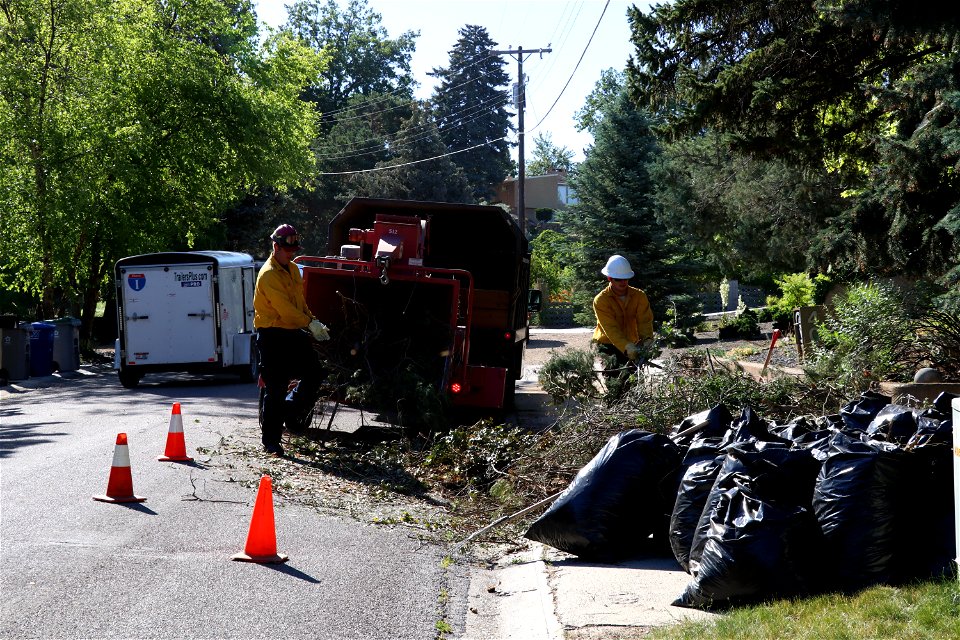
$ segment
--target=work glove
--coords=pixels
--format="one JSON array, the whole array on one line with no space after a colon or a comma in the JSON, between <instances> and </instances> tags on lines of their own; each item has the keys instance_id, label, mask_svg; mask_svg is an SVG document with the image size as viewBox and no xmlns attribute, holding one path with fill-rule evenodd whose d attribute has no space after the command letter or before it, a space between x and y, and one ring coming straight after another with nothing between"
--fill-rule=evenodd
<instances>
[{"instance_id":1,"label":"work glove","mask_svg":"<svg viewBox=\"0 0 960 640\"><path fill-rule=\"evenodd\" d=\"M325 325L318 320L314 319L309 323L308 328L314 339L320 342L326 341L330 339L329 330Z\"/></svg>"},{"instance_id":2,"label":"work glove","mask_svg":"<svg viewBox=\"0 0 960 640\"><path fill-rule=\"evenodd\" d=\"M631 342L626 345L625 349L625 353L629 360L633 361L637 359L639 351L637 344Z\"/></svg>"}]
</instances>

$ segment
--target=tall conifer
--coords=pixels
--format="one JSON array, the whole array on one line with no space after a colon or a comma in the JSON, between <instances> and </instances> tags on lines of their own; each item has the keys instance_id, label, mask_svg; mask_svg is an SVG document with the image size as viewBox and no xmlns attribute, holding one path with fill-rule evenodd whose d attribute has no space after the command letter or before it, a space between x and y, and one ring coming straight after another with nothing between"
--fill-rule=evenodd
<instances>
[{"instance_id":1,"label":"tall conifer","mask_svg":"<svg viewBox=\"0 0 960 640\"><path fill-rule=\"evenodd\" d=\"M467 25L459 30L460 38L450 52L449 65L445 68L436 68L429 74L440 79L432 98L437 124L443 141L449 151L458 153L452 156L453 161L462 168L475 201L487 200L492 194L494 187L511 173L513 164L509 154L510 143L505 138L512 128L510 122L511 113L507 111L508 94L505 87L510 78L503 68L505 62L500 56L491 53L496 45L490 38L484 26Z\"/></svg>"}]
</instances>

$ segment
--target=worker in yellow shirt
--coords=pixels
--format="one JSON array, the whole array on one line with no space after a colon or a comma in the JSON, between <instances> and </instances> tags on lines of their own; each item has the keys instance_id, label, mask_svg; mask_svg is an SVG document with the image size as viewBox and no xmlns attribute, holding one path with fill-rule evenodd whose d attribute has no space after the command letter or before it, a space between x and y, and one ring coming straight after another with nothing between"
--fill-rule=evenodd
<instances>
[{"instance_id":1,"label":"worker in yellow shirt","mask_svg":"<svg viewBox=\"0 0 960 640\"><path fill-rule=\"evenodd\" d=\"M318 358L309 338L319 341L329 340L328 328L314 317L305 301L301 274L293 259L300 246L300 238L295 228L287 223L277 228L271 236L273 250L269 258L260 269L255 286L254 301L254 320L261 378L263 382L260 409L262 444L268 453L283 455L281 440L284 423L291 432L302 432L309 424L317 392L323 377ZM293 392L287 392L291 380L300 380Z\"/></svg>"},{"instance_id":2,"label":"worker in yellow shirt","mask_svg":"<svg viewBox=\"0 0 960 640\"><path fill-rule=\"evenodd\" d=\"M616 367L623 367L630 361L635 360L644 348L650 348L653 344L653 315L646 295L642 290L629 286L629 280L635 275L627 259L620 255L612 255L600 272L607 277L608 285L593 299L593 307L597 322L592 341L597 343L599 352L615 359Z\"/></svg>"}]
</instances>

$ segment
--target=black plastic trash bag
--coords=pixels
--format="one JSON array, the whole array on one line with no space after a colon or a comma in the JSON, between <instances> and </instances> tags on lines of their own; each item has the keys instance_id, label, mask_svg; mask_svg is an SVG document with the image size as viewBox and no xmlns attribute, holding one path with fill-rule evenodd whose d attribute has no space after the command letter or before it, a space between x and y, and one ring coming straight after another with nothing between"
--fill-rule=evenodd
<instances>
[{"instance_id":1,"label":"black plastic trash bag","mask_svg":"<svg viewBox=\"0 0 960 640\"><path fill-rule=\"evenodd\" d=\"M611 437L603 448L577 475L568 487L554 502L549 509L528 528L524 536L587 560L612 561L648 554L656 550L649 538L662 545L666 544L670 513L676 496L681 458L680 448L668 437L639 430L630 430Z\"/></svg>"},{"instance_id":2,"label":"black plastic trash bag","mask_svg":"<svg viewBox=\"0 0 960 640\"><path fill-rule=\"evenodd\" d=\"M891 403L891 397L871 391L866 391L861 394L860 398L845 405L839 412L846 428L860 431L864 431L880 410Z\"/></svg>"},{"instance_id":3,"label":"black plastic trash bag","mask_svg":"<svg viewBox=\"0 0 960 640\"><path fill-rule=\"evenodd\" d=\"M692 442L683 462L683 469L676 501L671 515L669 536L671 549L680 566L690 573L690 552L695 533L714 482L726 456L725 449L737 443L756 441L768 441L789 444L789 441L770 432L770 423L763 419L749 406L744 406L739 417L735 420L719 442L714 438L701 438Z\"/></svg>"},{"instance_id":4,"label":"black plastic trash bag","mask_svg":"<svg viewBox=\"0 0 960 640\"><path fill-rule=\"evenodd\" d=\"M951 419L952 413L952 400L960 397L960 395L947 392L941 392L935 399L933 403L933 408L941 414L946 419Z\"/></svg>"},{"instance_id":5,"label":"black plastic trash bag","mask_svg":"<svg viewBox=\"0 0 960 640\"><path fill-rule=\"evenodd\" d=\"M898 546L898 529L903 523L897 519L902 512L909 479L906 453L894 444L875 441L864 442L844 433L838 433L831 438L829 454L823 464L814 492L813 509L825 538L828 564L833 582L829 587L844 590L856 590L876 584L893 582L898 573L895 557Z\"/></svg>"},{"instance_id":6,"label":"black plastic trash bag","mask_svg":"<svg viewBox=\"0 0 960 640\"><path fill-rule=\"evenodd\" d=\"M951 418L943 419L935 409L927 409L917 417L917 429L904 448L909 451L921 446L938 445L952 447L953 435L953 422Z\"/></svg>"},{"instance_id":7,"label":"black plastic trash bag","mask_svg":"<svg viewBox=\"0 0 960 640\"><path fill-rule=\"evenodd\" d=\"M670 437L682 448L686 449L695 438L723 437L732 424L733 417L728 408L721 403L712 408L687 417L678 425L674 427Z\"/></svg>"},{"instance_id":8,"label":"black plastic trash bag","mask_svg":"<svg viewBox=\"0 0 960 640\"><path fill-rule=\"evenodd\" d=\"M808 508L793 504L763 499L746 481L721 493L710 517L711 524L700 558L698 571L685 590L672 605L692 608L717 609L773 598L797 596L818 592L822 573L822 537L814 517Z\"/></svg>"},{"instance_id":9,"label":"black plastic trash bag","mask_svg":"<svg viewBox=\"0 0 960 640\"><path fill-rule=\"evenodd\" d=\"M890 404L882 408L871 421L864 432L872 439L901 444L907 443L916 432L918 426L917 419L912 409L906 406L894 404Z\"/></svg>"},{"instance_id":10,"label":"black plastic trash bag","mask_svg":"<svg viewBox=\"0 0 960 640\"><path fill-rule=\"evenodd\" d=\"M800 416L787 423L772 426L769 431L780 437L795 442L806 439L808 434L820 431L822 429L816 423L806 416Z\"/></svg>"},{"instance_id":11,"label":"black plastic trash bag","mask_svg":"<svg viewBox=\"0 0 960 640\"><path fill-rule=\"evenodd\" d=\"M907 482L904 512L898 520L898 530L902 535L897 544L897 581L901 583L950 575L955 569L956 548L952 434L952 420L939 421L926 417L919 419L921 427L907 448ZM925 438L921 432L926 430L931 434Z\"/></svg>"},{"instance_id":12,"label":"black plastic trash bag","mask_svg":"<svg viewBox=\"0 0 960 640\"><path fill-rule=\"evenodd\" d=\"M691 443L682 463L683 471L670 520L669 537L670 545L674 556L684 571L689 572L689 559L692 540L702 512L719 471L726 457L720 446L721 438L712 437L698 439Z\"/></svg>"},{"instance_id":13,"label":"black plastic trash bag","mask_svg":"<svg viewBox=\"0 0 960 640\"><path fill-rule=\"evenodd\" d=\"M743 406L739 417L733 422L723 438L722 446L726 446L741 442L748 442L752 440L771 442L789 443L790 441L771 432L771 423L762 418L749 406Z\"/></svg>"},{"instance_id":14,"label":"black plastic trash bag","mask_svg":"<svg viewBox=\"0 0 960 640\"><path fill-rule=\"evenodd\" d=\"M809 509L821 463L808 450L791 448L786 444L755 441L735 445L726 449L726 456L705 503L690 544L689 562L689 572L695 575L699 572L701 557L715 523L717 506L725 492L735 487L748 487L753 495L766 502Z\"/></svg>"},{"instance_id":15,"label":"black plastic trash bag","mask_svg":"<svg viewBox=\"0 0 960 640\"><path fill-rule=\"evenodd\" d=\"M826 458L829 447L829 441L836 431L828 427L826 420L812 420L807 417L801 416L788 423L775 426L770 430L777 435L790 441L794 448L801 448L809 450L816 459L821 461ZM838 424L843 422L839 420Z\"/></svg>"}]
</instances>

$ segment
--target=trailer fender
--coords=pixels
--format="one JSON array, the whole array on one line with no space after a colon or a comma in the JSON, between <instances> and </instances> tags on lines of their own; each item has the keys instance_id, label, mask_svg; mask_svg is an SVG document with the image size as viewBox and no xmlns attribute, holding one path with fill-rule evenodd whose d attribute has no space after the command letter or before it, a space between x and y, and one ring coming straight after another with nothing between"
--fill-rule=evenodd
<instances>
[{"instance_id":1,"label":"trailer fender","mask_svg":"<svg viewBox=\"0 0 960 640\"><path fill-rule=\"evenodd\" d=\"M259 374L258 363L258 357L255 342L255 334L251 333L243 333L236 335L232 341L233 345L232 349L233 361L243 380L247 382L252 382L256 380Z\"/></svg>"}]
</instances>

